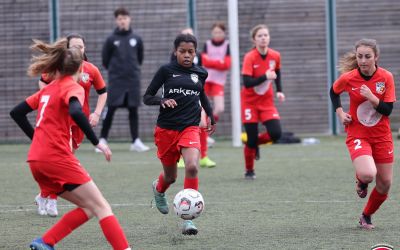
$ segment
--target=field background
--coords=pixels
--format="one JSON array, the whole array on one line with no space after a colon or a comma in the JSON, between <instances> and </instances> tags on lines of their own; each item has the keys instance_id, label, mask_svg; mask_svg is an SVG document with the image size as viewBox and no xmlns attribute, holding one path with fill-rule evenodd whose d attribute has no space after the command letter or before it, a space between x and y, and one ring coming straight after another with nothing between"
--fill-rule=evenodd
<instances>
[{"instance_id":1,"label":"field background","mask_svg":"<svg viewBox=\"0 0 400 250\"><path fill-rule=\"evenodd\" d=\"M210 157L219 164L215 169L200 169L200 191L205 199L205 211L202 216L194 221L199 229L198 236L183 236L180 232L181 220L172 214L162 215L155 209L150 207L152 197L151 184L161 170L159 162L155 155L155 149L146 153L132 153L128 151L129 145L123 143L111 144L113 158L111 163L106 163L101 154L95 154L91 146L86 143L76 154L94 179L113 208L127 234L128 238L134 249L370 249L374 244L383 243L393 245L396 249L400 247L399 226L399 184L397 164L394 170L394 182L389 199L372 219L377 228L372 231L364 231L357 227L358 217L361 212L365 201L358 198L354 190L354 174L344 143L344 138L322 137L320 144L307 146L299 145L279 145L265 146L261 149L262 159L256 163L257 180L247 181L243 179L243 160L241 148L232 148L228 142L219 142L210 152ZM0 197L0 249L26 249L31 240L40 235L57 220L38 216L32 201L38 190L25 162L28 145L0 145L0 189L3 193ZM93 219L57 245L57 250L70 249L110 249L100 231L97 221ZM177 182L167 192L169 202L172 203L173 196L182 188L184 170L179 170ZM72 208L67 202L60 201L59 206L61 214Z\"/></svg>"}]
</instances>

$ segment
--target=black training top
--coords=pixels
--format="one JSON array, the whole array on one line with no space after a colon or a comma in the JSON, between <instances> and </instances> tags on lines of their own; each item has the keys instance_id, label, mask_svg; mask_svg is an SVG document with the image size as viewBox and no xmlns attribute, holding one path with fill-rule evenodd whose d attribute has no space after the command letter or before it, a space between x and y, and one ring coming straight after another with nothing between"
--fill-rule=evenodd
<instances>
[{"instance_id":1,"label":"black training top","mask_svg":"<svg viewBox=\"0 0 400 250\"><path fill-rule=\"evenodd\" d=\"M192 67L186 68L180 65L175 61L173 61L168 64L161 66L155 75L147 89L143 97L143 102L147 105L160 105L160 112L157 121L157 125L162 128L181 131L190 126L199 126L201 115L201 107L203 107L205 111L210 118L212 124L215 124L212 113L212 110L203 88L206 79L208 75L207 71L201 67L193 65ZM177 107L171 108L167 107L163 108L160 104L163 99L173 99L177 102ZM160 88L162 88L162 97L155 96Z\"/></svg>"}]
</instances>

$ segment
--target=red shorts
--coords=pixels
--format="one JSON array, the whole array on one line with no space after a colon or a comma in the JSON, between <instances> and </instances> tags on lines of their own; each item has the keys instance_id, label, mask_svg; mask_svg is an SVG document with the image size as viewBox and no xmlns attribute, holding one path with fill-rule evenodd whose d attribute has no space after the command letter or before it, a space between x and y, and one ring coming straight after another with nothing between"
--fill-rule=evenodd
<instances>
[{"instance_id":1,"label":"red shorts","mask_svg":"<svg viewBox=\"0 0 400 250\"><path fill-rule=\"evenodd\" d=\"M76 125L72 125L74 126L71 126L71 130L72 136L71 134L72 144L72 148L76 150L77 149L78 149L84 138L84 134L82 130Z\"/></svg>"},{"instance_id":2,"label":"red shorts","mask_svg":"<svg viewBox=\"0 0 400 250\"><path fill-rule=\"evenodd\" d=\"M197 126L191 126L186 128L182 131L177 131L168 129L164 129L157 126L154 131L155 143L158 149L157 151L157 155L163 165L170 166L175 165L178 161L180 157L180 152L182 148L197 148L200 152L200 128Z\"/></svg>"},{"instance_id":3,"label":"red shorts","mask_svg":"<svg viewBox=\"0 0 400 250\"><path fill-rule=\"evenodd\" d=\"M211 97L216 96L224 96L224 85L222 85L210 82L206 82L204 86L204 90L206 95Z\"/></svg>"},{"instance_id":4,"label":"red shorts","mask_svg":"<svg viewBox=\"0 0 400 250\"><path fill-rule=\"evenodd\" d=\"M280 117L278 112L275 106L265 107L260 107L256 105L243 102L242 103L242 111L241 115L242 119L242 123L253 123L264 122L270 120L280 120Z\"/></svg>"},{"instance_id":5,"label":"red shorts","mask_svg":"<svg viewBox=\"0 0 400 250\"><path fill-rule=\"evenodd\" d=\"M80 164L78 160L69 160L67 161L48 162L44 161L30 161L29 163L32 174L34 178L39 185L41 192L42 193L50 195L51 194L57 194L61 193L65 191L64 184L84 184L92 180L87 172Z\"/></svg>"},{"instance_id":6,"label":"red shorts","mask_svg":"<svg viewBox=\"0 0 400 250\"><path fill-rule=\"evenodd\" d=\"M374 138L358 138L350 136L347 137L346 142L352 161L358 157L363 155L367 155L372 156L375 162L379 164L386 163L394 163L394 152L393 141L391 135L381 138L382 137Z\"/></svg>"}]
</instances>

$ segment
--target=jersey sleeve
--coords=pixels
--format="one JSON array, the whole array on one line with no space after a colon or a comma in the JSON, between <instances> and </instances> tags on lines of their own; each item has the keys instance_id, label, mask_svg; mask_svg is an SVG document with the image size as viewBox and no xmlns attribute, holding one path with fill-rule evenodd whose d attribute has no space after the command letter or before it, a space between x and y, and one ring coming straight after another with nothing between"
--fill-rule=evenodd
<instances>
[{"instance_id":1,"label":"jersey sleeve","mask_svg":"<svg viewBox=\"0 0 400 250\"><path fill-rule=\"evenodd\" d=\"M348 82L347 79L346 75L342 75L334 82L333 86L333 90L335 94L339 94L345 91L346 86Z\"/></svg>"},{"instance_id":2,"label":"jersey sleeve","mask_svg":"<svg viewBox=\"0 0 400 250\"><path fill-rule=\"evenodd\" d=\"M242 71L242 75L254 76L253 75L253 61L251 57L251 54L246 54L243 61Z\"/></svg>"},{"instance_id":3,"label":"jersey sleeve","mask_svg":"<svg viewBox=\"0 0 400 250\"><path fill-rule=\"evenodd\" d=\"M34 110L37 110L39 106L40 100L39 102L40 98L40 91L39 91L34 94L30 96L26 99L27 104Z\"/></svg>"},{"instance_id":4,"label":"jersey sleeve","mask_svg":"<svg viewBox=\"0 0 400 250\"><path fill-rule=\"evenodd\" d=\"M281 68L281 58L280 53L277 53L277 57L276 62L275 70L280 70Z\"/></svg>"},{"instance_id":5,"label":"jersey sleeve","mask_svg":"<svg viewBox=\"0 0 400 250\"><path fill-rule=\"evenodd\" d=\"M394 102L396 101L395 90L394 80L393 75L389 73L387 79L387 88L385 92L385 95L383 101L386 102Z\"/></svg>"},{"instance_id":6,"label":"jersey sleeve","mask_svg":"<svg viewBox=\"0 0 400 250\"><path fill-rule=\"evenodd\" d=\"M82 106L84 105L85 94L84 91L83 87L76 83L77 84L71 84L67 87L66 88L63 97L64 95L64 104L67 106L69 106L69 101L71 97L76 97L79 101Z\"/></svg>"},{"instance_id":7,"label":"jersey sleeve","mask_svg":"<svg viewBox=\"0 0 400 250\"><path fill-rule=\"evenodd\" d=\"M106 87L104 80L98 68L94 66L93 66L92 70L93 76L93 86L96 90L100 90Z\"/></svg>"}]
</instances>

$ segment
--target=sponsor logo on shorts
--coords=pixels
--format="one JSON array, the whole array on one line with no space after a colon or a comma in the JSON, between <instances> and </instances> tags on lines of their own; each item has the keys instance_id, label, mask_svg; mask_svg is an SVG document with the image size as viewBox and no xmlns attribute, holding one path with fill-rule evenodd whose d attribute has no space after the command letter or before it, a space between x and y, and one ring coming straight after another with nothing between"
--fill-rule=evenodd
<instances>
[{"instance_id":1,"label":"sponsor logo on shorts","mask_svg":"<svg viewBox=\"0 0 400 250\"><path fill-rule=\"evenodd\" d=\"M198 143L198 142L189 141L189 144L192 145Z\"/></svg>"},{"instance_id":2,"label":"sponsor logo on shorts","mask_svg":"<svg viewBox=\"0 0 400 250\"><path fill-rule=\"evenodd\" d=\"M393 153L395 151L393 150L389 151L388 152L389 155Z\"/></svg>"}]
</instances>

